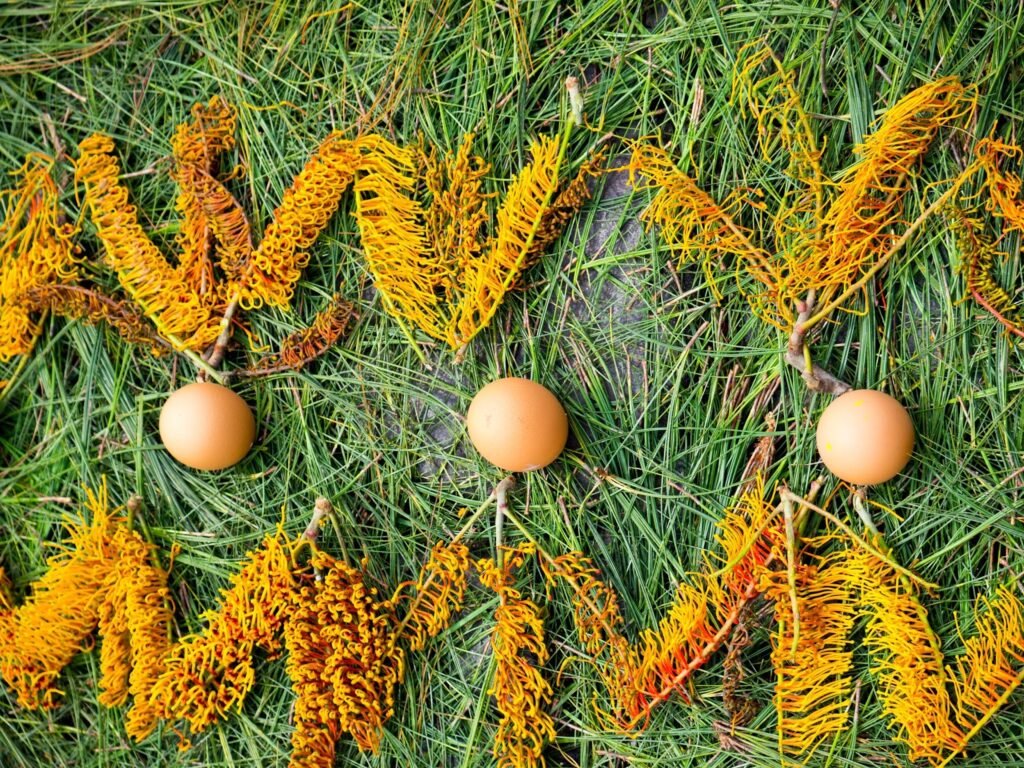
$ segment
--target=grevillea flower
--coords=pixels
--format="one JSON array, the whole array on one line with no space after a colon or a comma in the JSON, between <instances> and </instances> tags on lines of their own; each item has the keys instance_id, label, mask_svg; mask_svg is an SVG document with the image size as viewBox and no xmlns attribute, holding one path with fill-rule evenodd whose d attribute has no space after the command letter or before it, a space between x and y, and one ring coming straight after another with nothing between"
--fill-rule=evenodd
<instances>
[{"instance_id":1,"label":"grevillea flower","mask_svg":"<svg viewBox=\"0 0 1024 768\"><path fill-rule=\"evenodd\" d=\"M973 114L976 101L975 91L962 85L957 78L949 77L922 85L899 100L885 112L878 126L857 149L860 159L839 182L837 192L821 222L824 239L810 253L798 254L799 259L786 263L787 277L783 293L791 304L811 288L816 288L820 305L862 276L895 242L903 219L904 201L910 180L939 131L948 126L961 125ZM958 185L964 180L962 176L952 183Z\"/></svg>"},{"instance_id":2,"label":"grevillea flower","mask_svg":"<svg viewBox=\"0 0 1024 768\"><path fill-rule=\"evenodd\" d=\"M472 136L468 135L456 152L439 157L436 152L401 148L378 141L375 152L364 155L356 180L356 215L370 271L390 313L455 349L463 347L490 322L505 295L518 283L524 272L559 235L571 216L589 197L588 178L597 174L600 155L585 163L576 177L559 192L564 147L560 139L542 138L530 146L531 160L509 184L492 227L488 208L489 196L481 187L490 167L482 158L471 154ZM417 197L422 192L427 203Z\"/></svg>"},{"instance_id":3,"label":"grevillea flower","mask_svg":"<svg viewBox=\"0 0 1024 768\"><path fill-rule=\"evenodd\" d=\"M215 248L221 261L240 261L247 257L252 248L248 224L243 211L218 178L218 166L221 154L234 148L237 114L231 105L215 96L206 104L198 103L192 107L192 120L178 125L171 143L174 163L171 174L180 191L175 205L183 217L177 243L179 248L178 271L193 291L211 302L217 298L213 256Z\"/></svg>"},{"instance_id":4,"label":"grevillea flower","mask_svg":"<svg viewBox=\"0 0 1024 768\"><path fill-rule=\"evenodd\" d=\"M646 143L638 143L631 153L629 165L630 183L637 189L656 189L657 193L641 217L648 228L657 227L662 238L678 253L682 262L699 261L712 290L719 296L717 265L722 256L730 256L761 283L765 290L769 290L780 281L766 251L752 242L753 233L738 223L739 203L749 200L743 193L732 197L720 206L709 194L699 187L695 179L678 168L665 151Z\"/></svg>"},{"instance_id":5,"label":"grevillea flower","mask_svg":"<svg viewBox=\"0 0 1024 768\"><path fill-rule=\"evenodd\" d=\"M177 346L192 349L203 349L217 337L219 318L213 317L210 308L178 270L170 265L139 224L136 207L129 202L128 191L121 181L119 164L113 154L114 144L110 138L96 134L83 141L79 147L79 158L76 164L76 180L85 187L85 203L98 235L104 246L106 264L117 273L121 285L154 324L163 337Z\"/></svg>"},{"instance_id":6,"label":"grevillea flower","mask_svg":"<svg viewBox=\"0 0 1024 768\"><path fill-rule=\"evenodd\" d=\"M283 368L298 370L323 354L345 336L351 323L357 315L352 304L335 294L325 308L318 312L308 327L300 329L288 335L280 342L278 352L261 359L249 369L253 372Z\"/></svg>"},{"instance_id":7,"label":"grevillea flower","mask_svg":"<svg viewBox=\"0 0 1024 768\"><path fill-rule=\"evenodd\" d=\"M24 165L12 174L16 179L13 188L0 191L0 200L5 211L4 219L0 224L0 362L30 352L38 333L36 314L41 308L23 300L24 291L75 279L78 248L71 240L78 230L70 224L62 222L57 205L59 193L51 175L53 160L42 155L34 154L27 157Z\"/></svg>"},{"instance_id":8,"label":"grevillea flower","mask_svg":"<svg viewBox=\"0 0 1024 768\"><path fill-rule=\"evenodd\" d=\"M734 80L733 100L757 120L759 146L767 157L779 146L789 158L781 201L758 237L737 222L742 205L763 210L765 206L746 190L734 190L722 205L674 165L663 150L642 143L635 146L630 163L631 179L643 178L659 191L642 217L651 226L658 225L662 238L687 260L700 260L713 292L723 255L733 257L733 268L751 275L756 287L747 297L755 313L782 329L793 326L796 302L814 294L819 305L827 304L867 274L897 244L910 180L940 129L965 125L975 109L976 92L950 77L922 85L891 106L857 151L861 158L836 184L826 183L820 164L820 143L793 86L793 77L762 43L745 47L738 59ZM954 192L978 169L973 165L949 183ZM1011 177L1002 186L1012 191Z\"/></svg>"},{"instance_id":9,"label":"grevillea flower","mask_svg":"<svg viewBox=\"0 0 1024 768\"><path fill-rule=\"evenodd\" d=\"M715 538L721 553L712 555L712 564L721 564L722 573L718 583L719 593L713 601L720 615L730 612L736 601L746 598L752 588L758 589L769 560L778 558L784 550L784 535L781 529L781 517L765 499L763 480L759 472L734 505L724 515L718 523Z\"/></svg>"},{"instance_id":10,"label":"grevillea flower","mask_svg":"<svg viewBox=\"0 0 1024 768\"><path fill-rule=\"evenodd\" d=\"M910 760L924 759L934 764L940 762L945 754L962 741L963 735L951 718L951 705L939 641L929 625L926 610L914 592L887 566L868 556L858 612L867 618L864 641L870 655L875 688L884 713L897 730L897 738L907 744Z\"/></svg>"},{"instance_id":11,"label":"grevillea flower","mask_svg":"<svg viewBox=\"0 0 1024 768\"><path fill-rule=\"evenodd\" d=\"M963 736L941 763L943 766L963 751L969 741L1005 704L1013 693L1024 681L1024 607L1010 586L998 587L993 597L980 599L974 623L974 635L964 641L964 650L946 670L955 690L956 719Z\"/></svg>"},{"instance_id":12,"label":"grevillea flower","mask_svg":"<svg viewBox=\"0 0 1024 768\"><path fill-rule=\"evenodd\" d=\"M164 354L169 348L168 343L161 339L153 326L133 303L110 297L96 290L82 286L51 283L28 288L19 295L19 302L28 309L35 312L47 311L65 318L79 320L89 325L105 323L118 333L126 342L146 347L155 355Z\"/></svg>"},{"instance_id":13,"label":"grevillea flower","mask_svg":"<svg viewBox=\"0 0 1024 768\"><path fill-rule=\"evenodd\" d=\"M297 697L290 766L294 768L330 768L334 763L336 741L344 733L350 733L360 749L375 752L379 749L381 727L393 714L393 690L403 676L404 653L393 641L394 617L391 603L377 601L375 590L365 585L362 572L317 550L313 555L312 567L323 576L295 590L284 626L285 643L288 653L287 670Z\"/></svg>"},{"instance_id":14,"label":"grevillea flower","mask_svg":"<svg viewBox=\"0 0 1024 768\"><path fill-rule=\"evenodd\" d=\"M247 561L243 568L231 578L230 587L222 591L220 606L204 614L206 626L202 632L184 637L171 648L150 690L150 703L163 719L185 721L193 733L201 732L239 706L254 684L253 651L258 646L274 656L280 647L280 631L291 602L294 579L290 549L282 531L278 530L275 534L266 538L260 549L247 554Z\"/></svg>"},{"instance_id":15,"label":"grevillea flower","mask_svg":"<svg viewBox=\"0 0 1024 768\"><path fill-rule=\"evenodd\" d=\"M552 586L558 581L564 582L569 589L573 606L573 617L579 641L594 661L610 702L611 713L602 713L610 723L621 723L630 719L630 714L642 708L645 702L637 686L637 671L640 661L636 650L623 633L624 623L617 592L602 579L601 573L590 558L580 552L571 552L541 563L548 585Z\"/></svg>"},{"instance_id":16,"label":"grevillea flower","mask_svg":"<svg viewBox=\"0 0 1024 768\"><path fill-rule=\"evenodd\" d=\"M462 609L469 566L469 552L467 547L459 542L448 543L438 542L434 547L427 562L421 569L417 581L399 585L391 602L397 606L405 598L410 602L400 623L400 637L407 642L410 651L423 650L428 639L436 636L449 625L454 614ZM406 597L406 591L411 593Z\"/></svg>"},{"instance_id":17,"label":"grevillea flower","mask_svg":"<svg viewBox=\"0 0 1024 768\"><path fill-rule=\"evenodd\" d=\"M489 693L494 697L501 716L494 742L494 753L499 768L531 768L544 765L543 749L555 735L553 720L548 712L553 690L540 672L548 657L540 611L534 602L525 598L513 585L512 574L534 550L527 546L505 550L505 563L500 567L491 559L483 559L476 563L481 582L498 594L500 601L495 613L495 625L491 634L491 645L495 660L495 674Z\"/></svg>"},{"instance_id":18,"label":"grevillea flower","mask_svg":"<svg viewBox=\"0 0 1024 768\"><path fill-rule=\"evenodd\" d=\"M1024 200L1021 196L1022 184L1021 176L1006 167L1010 163L1018 163L1024 153L1020 146L992 137L981 140L976 147L976 157L985 174L985 188L988 193L986 207L989 212L1002 219L1007 229L1024 232Z\"/></svg>"},{"instance_id":19,"label":"grevillea flower","mask_svg":"<svg viewBox=\"0 0 1024 768\"><path fill-rule=\"evenodd\" d=\"M683 582L677 588L674 600L656 630L646 629L641 633L636 685L645 700L644 707L628 713L632 721L649 709L651 702L665 698L668 691L676 690L683 691L683 687L695 670L704 664L709 657L706 649L714 645L717 629L712 622L713 607L709 603L709 589L704 575L694 575L689 582Z\"/></svg>"},{"instance_id":20,"label":"grevillea flower","mask_svg":"<svg viewBox=\"0 0 1024 768\"><path fill-rule=\"evenodd\" d=\"M352 183L355 170L359 166L361 140L348 140L333 132L323 142L294 179L265 230L260 245L244 260L231 258L221 263L227 277L226 296L238 299L243 309L257 308L265 303L283 308L288 307L296 283L309 258L308 251L339 207L342 195Z\"/></svg>"},{"instance_id":21,"label":"grevillea flower","mask_svg":"<svg viewBox=\"0 0 1024 768\"><path fill-rule=\"evenodd\" d=\"M122 524L114 533L114 544L117 550L117 559L108 577L112 580L111 593L121 587L123 594L124 625L127 632L130 668L127 693L132 696L132 705L126 716L126 733L138 742L147 737L155 727L161 711L156 705L150 694L165 667L165 660L171 650L171 630L173 622L172 602L167 583L168 574L156 561L156 548ZM106 650L106 640L101 629L102 651Z\"/></svg>"},{"instance_id":22,"label":"grevillea flower","mask_svg":"<svg viewBox=\"0 0 1024 768\"><path fill-rule=\"evenodd\" d=\"M91 646L90 638L98 623L100 607L108 589L107 575L115 555L105 485L95 494L89 492L86 506L91 515L91 522L66 522L70 545L48 560L49 570L34 584L31 596L20 606L14 609L0 625L0 675L16 693L19 705L28 709L49 709L57 706L62 693L56 684L60 673L75 655Z\"/></svg>"},{"instance_id":23,"label":"grevillea flower","mask_svg":"<svg viewBox=\"0 0 1024 768\"><path fill-rule=\"evenodd\" d=\"M777 629L773 642L772 661L776 676L775 701L778 718L777 730L780 753L801 755L812 751L826 740L846 730L849 717L853 662L852 634L857 615L857 591L864 578L865 559L845 548L840 548L827 555L817 556L806 554L796 566L796 602L799 613L799 634L794 647L795 630L789 582L785 570L768 571L763 574L762 586L766 597L773 602ZM830 537L805 542L811 551L830 542Z\"/></svg>"},{"instance_id":24,"label":"grevillea flower","mask_svg":"<svg viewBox=\"0 0 1024 768\"><path fill-rule=\"evenodd\" d=\"M958 208L951 208L948 214L959 255L959 270L964 276L968 294L1004 325L1007 330L1020 336L1024 336L1024 315L1014 299L1008 291L996 282L994 272L996 259L1005 260L1007 255L1000 251L988 235L978 217Z\"/></svg>"}]
</instances>

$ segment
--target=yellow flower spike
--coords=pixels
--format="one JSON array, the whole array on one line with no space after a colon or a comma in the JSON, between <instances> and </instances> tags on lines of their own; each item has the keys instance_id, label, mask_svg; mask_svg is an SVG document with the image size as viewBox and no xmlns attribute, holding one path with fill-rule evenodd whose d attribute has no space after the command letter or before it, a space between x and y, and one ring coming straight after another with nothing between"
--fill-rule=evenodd
<instances>
[{"instance_id":1,"label":"yellow flower spike","mask_svg":"<svg viewBox=\"0 0 1024 768\"><path fill-rule=\"evenodd\" d=\"M787 261L786 270L790 278L784 300L791 304L816 288L818 306L828 305L831 299L866 275L879 259L886 257L897 240L896 234L903 223L904 200L911 178L939 131L948 126L962 125L973 113L976 102L976 90L963 86L957 78L949 77L922 85L902 98L885 112L878 126L857 149L860 158L839 183L838 192L825 214L822 224L823 240L809 253L802 253ZM962 184L963 175L952 183Z\"/></svg>"},{"instance_id":2,"label":"yellow flower spike","mask_svg":"<svg viewBox=\"0 0 1024 768\"><path fill-rule=\"evenodd\" d=\"M258 308L265 303L282 308L288 308L296 282L309 259L308 251L339 207L342 195L351 184L360 160L360 147L365 140L350 141L333 132L325 139L295 178L276 209L258 247L243 261L229 259L221 264L227 277L224 295L228 301L238 300L244 309Z\"/></svg>"},{"instance_id":3,"label":"yellow flower spike","mask_svg":"<svg viewBox=\"0 0 1024 768\"><path fill-rule=\"evenodd\" d=\"M998 712L1024 680L1024 607L1012 588L1002 585L991 599L981 598L974 624L974 635L964 641L964 652L955 659L955 666L947 665L946 669L956 695L956 720L962 732L960 739L939 765L946 765L964 750L968 743L993 716Z\"/></svg>"},{"instance_id":4,"label":"yellow flower spike","mask_svg":"<svg viewBox=\"0 0 1024 768\"><path fill-rule=\"evenodd\" d=\"M170 349L169 344L160 338L155 329L135 305L127 301L117 300L98 291L75 285L47 284L28 288L20 295L20 302L32 311L48 311L65 318L77 319L89 325L105 323L120 335L126 342L146 347L155 355L163 354Z\"/></svg>"},{"instance_id":5,"label":"yellow flower spike","mask_svg":"<svg viewBox=\"0 0 1024 768\"><path fill-rule=\"evenodd\" d=\"M410 651L423 650L428 639L436 636L449 625L454 614L462 608L469 565L469 552L467 547L459 542L450 543L438 542L434 547L426 564L422 567L417 581L398 586L391 602L398 605L405 591L411 588L410 603L398 629L401 638L407 640Z\"/></svg>"},{"instance_id":6,"label":"yellow flower spike","mask_svg":"<svg viewBox=\"0 0 1024 768\"><path fill-rule=\"evenodd\" d=\"M544 137L530 146L531 161L510 183L498 212L495 233L484 248L481 258L465 265L457 283L462 296L453 309L446 331L447 342L454 349L462 348L489 323L505 295L517 281L531 255L537 235L548 213L559 185L559 173L564 152L564 140Z\"/></svg>"},{"instance_id":7,"label":"yellow flower spike","mask_svg":"<svg viewBox=\"0 0 1024 768\"><path fill-rule=\"evenodd\" d=\"M999 250L988 234L979 218L960 208L952 207L946 215L950 221L959 255L958 269L964 276L968 294L991 314L1011 333L1024 338L1024 314L1009 292L996 282L994 271L996 259L1005 260L1008 256Z\"/></svg>"},{"instance_id":8,"label":"yellow flower spike","mask_svg":"<svg viewBox=\"0 0 1024 768\"><path fill-rule=\"evenodd\" d=\"M494 697L501 717L494 743L494 753L499 768L532 768L545 765L543 750L555 736L554 723L548 711L553 691L540 670L548 658L540 609L533 601L525 598L513 585L512 574L534 551L531 544L518 548L503 548L506 562L500 567L491 559L478 560L477 567L481 582L499 595L500 603L495 612L495 625L491 634L491 644L496 666L493 681L488 693Z\"/></svg>"},{"instance_id":9,"label":"yellow flower spike","mask_svg":"<svg viewBox=\"0 0 1024 768\"><path fill-rule=\"evenodd\" d=\"M30 352L38 336L38 324L33 315L42 308L24 300L26 291L72 281L76 275L76 264L79 248L71 241L78 229L62 222L57 206L59 192L51 175L53 159L33 153L27 157L23 166L12 174L16 179L13 188L0 191L0 195L6 214L0 225L0 362Z\"/></svg>"},{"instance_id":10,"label":"yellow flower spike","mask_svg":"<svg viewBox=\"0 0 1024 768\"><path fill-rule=\"evenodd\" d=\"M731 206L721 206L687 174L678 169L665 151L646 143L634 145L629 164L630 183L637 189L651 188L659 190L641 217L648 228L657 226L663 239L678 252L682 263L699 260L709 285L716 298L722 296L717 286L719 262L722 256L732 257L768 291L773 290L780 281L767 252L752 242L752 233L738 224Z\"/></svg>"},{"instance_id":11,"label":"yellow flower spike","mask_svg":"<svg viewBox=\"0 0 1024 768\"><path fill-rule=\"evenodd\" d=\"M360 161L358 178L355 183L356 217L362 246L369 270L389 312L401 321L407 321L435 338L439 337L442 322L440 289L445 278L446 267L429 248L423 206L415 196L419 158L415 149L399 147L380 137L367 137L374 142Z\"/></svg>"},{"instance_id":12,"label":"yellow flower spike","mask_svg":"<svg viewBox=\"0 0 1024 768\"><path fill-rule=\"evenodd\" d=\"M794 625L792 620L791 595L786 570L765 572L762 582L766 597L774 602L778 631L773 641L772 660L776 676L775 701L778 718L777 731L780 751L786 754L802 755L812 752L823 742L844 731L849 719L849 701L852 688L852 633L857 614L857 588L864 577L865 560L844 547L824 557L806 557L797 567L797 584L796 595L800 619L800 635L794 652Z\"/></svg>"},{"instance_id":13,"label":"yellow flower spike","mask_svg":"<svg viewBox=\"0 0 1024 768\"><path fill-rule=\"evenodd\" d=\"M124 601L125 623L129 640L131 670L128 691L134 700L127 714L126 733L137 742L147 737L155 727L161 712L149 695L164 669L164 661L171 649L171 629L173 622L171 595L167 584L168 572L155 563L155 547L122 525L114 534L118 557L112 577L124 586ZM105 650L107 641L104 636L102 649Z\"/></svg>"},{"instance_id":14,"label":"yellow flower spike","mask_svg":"<svg viewBox=\"0 0 1024 768\"><path fill-rule=\"evenodd\" d=\"M472 135L467 135L457 151L440 158L435 151L401 149L379 138L375 153L365 154L356 179L357 218L369 268L386 307L408 333L405 322L457 350L462 348L491 321L505 295L517 285L523 273L559 235L571 216L590 196L587 180L597 174L602 155L591 158L561 191L559 175L564 159L565 139L542 138L530 146L531 160L509 184L491 232L487 234L489 196L481 186L491 166L472 153ZM422 191L426 200L422 203L416 195Z\"/></svg>"},{"instance_id":15,"label":"yellow flower spike","mask_svg":"<svg viewBox=\"0 0 1024 768\"><path fill-rule=\"evenodd\" d=\"M758 144L765 160L770 161L781 147L789 162L786 173L802 186L794 202L785 201L786 218L808 214L819 222L823 214L826 179L820 164L822 151L808 115L796 90L794 72L784 67L762 39L743 45L738 54L732 80L731 102L739 105L742 112L749 113L756 119ZM811 231L800 231L802 236L813 236L818 224L813 222ZM798 231L791 223L789 231Z\"/></svg>"},{"instance_id":16,"label":"yellow flower spike","mask_svg":"<svg viewBox=\"0 0 1024 768\"><path fill-rule=\"evenodd\" d=\"M213 251L215 245L219 245L219 258L224 263L235 263L247 258L252 248L247 222L240 207L216 178L220 155L235 146L236 110L215 95L208 104L193 105L191 121L178 125L171 143L174 163L170 176L180 188L176 206L182 216L181 229L177 239L179 250L178 271L195 293L211 301L215 299L217 279L214 272Z\"/></svg>"},{"instance_id":17,"label":"yellow flower spike","mask_svg":"<svg viewBox=\"0 0 1024 768\"><path fill-rule=\"evenodd\" d=\"M692 671L691 664L714 638L717 629L710 624L710 614L713 610L709 602L709 588L703 575L694 575L691 583L683 582L677 588L675 598L664 617L660 620L657 630L647 629L641 632L639 658L637 673L637 686L649 698L657 697L666 687L676 687L681 691L680 678L682 670L687 669L687 677Z\"/></svg>"},{"instance_id":18,"label":"yellow flower spike","mask_svg":"<svg viewBox=\"0 0 1024 768\"><path fill-rule=\"evenodd\" d=\"M1019 163L1023 153L1020 146L991 137L979 142L975 150L977 158L985 174L985 187L989 195L986 205L988 211L1003 220L1005 226L1009 229L1024 232L1024 201L1021 197L1022 181L1019 175L1005 168L1004 164Z\"/></svg>"},{"instance_id":19,"label":"yellow flower spike","mask_svg":"<svg viewBox=\"0 0 1024 768\"><path fill-rule=\"evenodd\" d=\"M393 616L391 603L378 601L374 590L366 586L361 572L316 549L310 565L323 576L300 587L294 594L283 629L288 656L286 666L295 694L295 729L292 736L291 768L330 768L334 763L337 739L344 733L350 733L360 750L375 752L379 749L381 728L393 713L393 691L404 672L404 652L393 641Z\"/></svg>"},{"instance_id":20,"label":"yellow flower spike","mask_svg":"<svg viewBox=\"0 0 1024 768\"><path fill-rule=\"evenodd\" d=\"M624 622L617 592L602 579L600 571L589 557L580 552L572 552L549 559L541 557L541 565L549 587L560 579L570 588L573 607L573 618L579 641L592 659L604 686L612 708L607 719L617 724L629 720L629 713L636 711L643 699L636 682L639 661L638 654L623 634Z\"/></svg>"},{"instance_id":21,"label":"yellow flower spike","mask_svg":"<svg viewBox=\"0 0 1024 768\"><path fill-rule=\"evenodd\" d=\"M219 318L211 316L210 308L185 280L178 270L170 265L140 226L135 206L129 202L127 190L120 180L120 168L113 154L115 144L107 137L96 134L80 143L75 179L85 186L85 205L104 245L107 265L117 273L120 283L164 337L181 339L185 349L202 350L217 337Z\"/></svg>"},{"instance_id":22,"label":"yellow flower spike","mask_svg":"<svg viewBox=\"0 0 1024 768\"><path fill-rule=\"evenodd\" d=\"M127 619L127 582L120 580L117 567L113 565L108 576L105 598L100 605L98 615L98 633L102 641L100 647L100 678L98 682L99 694L97 698L101 705L111 708L120 706L126 702L129 694L129 678L131 670L131 645Z\"/></svg>"},{"instance_id":23,"label":"yellow flower spike","mask_svg":"<svg viewBox=\"0 0 1024 768\"><path fill-rule=\"evenodd\" d=\"M479 258L483 247L483 229L489 220L487 205L490 196L483 191L482 184L492 167L482 158L471 154L474 137L471 133L465 135L457 151L438 158L436 149L432 149L429 155L420 150L421 173L430 204L425 209L426 232L433 251L433 259L436 264L445 265L447 272L458 274ZM445 301L454 300L456 287L451 281L441 281Z\"/></svg>"},{"instance_id":24,"label":"yellow flower spike","mask_svg":"<svg viewBox=\"0 0 1024 768\"><path fill-rule=\"evenodd\" d=\"M201 732L239 706L254 684L253 650L258 646L273 656L281 649L279 636L289 605L294 583L291 549L280 528L275 534L267 537L259 549L248 554L245 566L231 578L230 587L222 591L220 606L204 614L208 626L200 633L184 637L170 649L150 689L149 704L162 719L186 721L193 733Z\"/></svg>"},{"instance_id":25,"label":"yellow flower spike","mask_svg":"<svg viewBox=\"0 0 1024 768\"><path fill-rule=\"evenodd\" d=\"M719 582L722 593L713 603L718 607L720 616L729 612L734 602L744 598L751 586L759 583L769 561L783 559L784 538L779 525L779 511L766 502L762 474L758 472L747 490L743 492L735 506L728 510L718 524L715 538L722 555L712 555L713 562L723 562L722 566L712 574L713 580Z\"/></svg>"},{"instance_id":26,"label":"yellow flower spike","mask_svg":"<svg viewBox=\"0 0 1024 768\"><path fill-rule=\"evenodd\" d=\"M928 624L926 611L916 596L891 568L871 555L860 553L865 562L865 577L859 600L859 612L867 617L864 643L870 654L875 685L884 714L898 730L896 737L908 746L910 760L924 759L934 764L963 740L963 734L951 718L951 706L938 640Z\"/></svg>"},{"instance_id":27,"label":"yellow flower spike","mask_svg":"<svg viewBox=\"0 0 1024 768\"><path fill-rule=\"evenodd\" d=\"M115 555L105 485L95 494L89 491L87 507L92 513L91 523L70 521L65 524L71 543L48 560L49 570L34 584L31 596L20 606L14 609L0 625L0 675L15 692L20 706L30 709L49 709L58 706L62 693L56 686L59 675L75 655L91 646L91 636L98 623L100 607L106 596L108 585L108 575Z\"/></svg>"}]
</instances>

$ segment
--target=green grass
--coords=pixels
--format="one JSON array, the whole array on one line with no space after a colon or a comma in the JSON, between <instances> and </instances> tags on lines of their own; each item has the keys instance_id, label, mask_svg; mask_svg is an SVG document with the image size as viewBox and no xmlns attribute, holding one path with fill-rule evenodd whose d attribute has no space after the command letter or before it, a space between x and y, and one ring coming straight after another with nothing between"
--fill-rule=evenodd
<instances>
[{"instance_id":1,"label":"green grass","mask_svg":"<svg viewBox=\"0 0 1024 768\"><path fill-rule=\"evenodd\" d=\"M181 546L172 576L182 631L194 629L243 555L283 518L289 531L300 532L316 495L328 495L341 511L342 537L382 586L412 578L433 543L458 528L457 509L478 504L500 478L468 445L462 417L475 390L498 375L529 375L555 390L569 413L573 437L566 455L548 469L524 477L511 502L549 551L581 548L593 555L619 592L632 630L656 623L681 576L699 567L764 421L759 396L775 384L780 456L773 475L800 490L819 472L812 431L823 405L782 362L783 336L752 317L731 278L722 280L723 300L716 305L698 269L677 269L673 255L632 223L647 197L619 192L587 205L549 256L529 274L529 290L511 295L458 367L445 348L423 345L434 369L424 369L371 288L347 202L318 242L291 314L265 310L248 315L260 339L272 342L303 323L336 287L359 304L361 319L348 339L306 372L247 382L238 389L259 414L259 444L237 469L218 474L190 473L165 455L155 430L162 399L194 374L186 360L156 359L127 347L105 330L52 321L0 413L0 560L22 590L45 570L46 543L60 539L60 521L105 474L115 499L142 494L150 533L164 551ZM827 140L825 167L836 175L853 162L852 149L881 110L927 77L954 74L980 86L979 135L998 123L1020 135L1024 13L1017 2L844 2L827 41L829 3L745 2L722 7L700 0L647 8L605 0L517 2L519 20L491 4L370 2L345 6L204 2L152 4L73 0L57 7L7 5L0 12L0 167L16 168L27 150L51 151L49 123L67 152L94 130L113 135L144 224L170 241L176 226L173 185L166 175L170 135L194 103L217 93L239 106L239 160L248 172L234 187L259 232L304 159L330 130L375 129L406 143L421 136L445 148L473 130L500 187L524 162L530 136L558 130L566 75L585 76L587 117L598 133L576 132L571 155L579 159L598 136L658 135L718 198L740 183L772 190L779 166L759 162L750 127L728 104L730 64L742 43L761 35L798 71L798 87ZM1024 505L1024 358L991 318L966 300L946 229L937 223L924 231L873 286L880 302L828 329L813 348L824 365L858 386L884 386L909 406L920 438L905 475L873 492L903 518L883 522L898 559L942 587L926 605L948 653L960 648L955 621L976 597L1017 572L1023 538L1014 516ZM259 662L258 684L242 710L179 755L170 729L138 746L126 740L122 712L96 704L97 654L84 654L66 671L64 706L48 714L22 712L6 688L0 695L0 766L263 766L287 762L291 695L281 661ZM734 736L749 752L722 749L714 724L723 721L720 657L695 679L695 703L671 700L635 741L603 730L592 708L596 674L585 665L569 665L555 691L558 740L546 753L551 766L717 766L778 764L767 630L762 629L748 653L751 692L764 705L751 725ZM379 757L364 756L346 739L339 746L339 765L488 766L497 715L487 695L491 597L477 587L451 629L412 659ZM866 657L858 652L859 716L856 728L813 760L814 765L906 765L906 753L883 720ZM978 737L964 766L1024 765L1020 693ZM546 605L554 668L577 648L564 594ZM931 153L913 198L918 205L928 181L951 175L955 154L944 144ZM25 72L26 62L70 53L109 38L111 44L79 61ZM1012 240L1002 282L1021 285L1019 242ZM491 531L482 524L469 537L475 556L491 553ZM546 602L539 576L532 572L524 593ZM697 81L706 93L698 120L690 120ZM600 482L598 468L622 481Z\"/></svg>"}]
</instances>

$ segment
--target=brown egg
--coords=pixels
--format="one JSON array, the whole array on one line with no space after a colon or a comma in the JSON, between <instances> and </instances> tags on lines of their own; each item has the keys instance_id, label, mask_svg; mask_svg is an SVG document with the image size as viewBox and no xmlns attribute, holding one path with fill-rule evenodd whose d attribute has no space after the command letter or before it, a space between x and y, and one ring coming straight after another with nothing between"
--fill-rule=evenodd
<instances>
[{"instance_id":1,"label":"brown egg","mask_svg":"<svg viewBox=\"0 0 1024 768\"><path fill-rule=\"evenodd\" d=\"M823 462L839 478L855 485L872 485L885 482L899 474L909 461L914 445L914 429L909 415L904 407L894 398L884 393L872 390L852 390L836 398L823 413L817 428L817 447Z\"/></svg>"},{"instance_id":2,"label":"brown egg","mask_svg":"<svg viewBox=\"0 0 1024 768\"><path fill-rule=\"evenodd\" d=\"M215 383L191 383L174 392L165 403L161 411L159 425L161 439L168 452L181 463L194 469L207 470L220 470L234 465L245 457L254 441L256 429L253 414L243 399L230 389Z\"/></svg>"},{"instance_id":3,"label":"brown egg","mask_svg":"<svg viewBox=\"0 0 1024 768\"><path fill-rule=\"evenodd\" d=\"M557 399L548 389L530 380L519 378L505 378L490 383L480 390L471 402L467 415L467 424L470 440L480 453L493 464L508 471L519 472L539 469L551 463L563 451L568 435L568 423L566 413Z\"/></svg>"}]
</instances>

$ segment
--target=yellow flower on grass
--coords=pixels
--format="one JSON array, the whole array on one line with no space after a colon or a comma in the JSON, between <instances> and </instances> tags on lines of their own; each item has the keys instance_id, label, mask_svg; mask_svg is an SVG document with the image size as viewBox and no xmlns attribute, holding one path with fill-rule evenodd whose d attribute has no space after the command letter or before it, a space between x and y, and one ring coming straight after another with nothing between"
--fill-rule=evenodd
<instances>
[{"instance_id":1,"label":"yellow flower on grass","mask_svg":"<svg viewBox=\"0 0 1024 768\"><path fill-rule=\"evenodd\" d=\"M38 333L37 314L41 308L23 298L26 291L60 281L69 281L75 277L78 248L72 239L77 230L70 224L62 222L57 207L59 192L51 174L53 160L42 155L34 154L27 157L24 165L12 174L15 179L14 187L0 191L0 198L5 214L0 226L0 362L30 352Z\"/></svg>"},{"instance_id":2,"label":"yellow flower on grass","mask_svg":"<svg viewBox=\"0 0 1024 768\"><path fill-rule=\"evenodd\" d=\"M351 734L360 750L375 752L379 749L381 728L393 713L393 691L403 675L404 653L394 641L394 617L391 604L378 601L374 590L367 586L360 571L317 550L310 565L323 577L309 580L295 592L284 626L285 643L288 653L287 668L296 696L292 755L289 765L293 768L330 768L334 763L336 742L343 733Z\"/></svg>"},{"instance_id":3,"label":"yellow flower on grass","mask_svg":"<svg viewBox=\"0 0 1024 768\"><path fill-rule=\"evenodd\" d=\"M488 558L477 562L481 582L499 595L500 603L495 612L495 625L491 635L491 645L495 660L495 674L489 693L494 697L501 717L494 743L494 752L499 768L531 768L544 765L543 750L555 736L554 723L548 711L552 696L550 684L543 677L541 669L549 657L539 607L513 587L512 574L533 551L531 547L505 550L505 563L500 567Z\"/></svg>"},{"instance_id":4,"label":"yellow flower on grass","mask_svg":"<svg viewBox=\"0 0 1024 768\"><path fill-rule=\"evenodd\" d=\"M193 733L201 732L241 704L255 682L253 651L258 647L273 655L280 649L280 632L289 606L294 580L290 548L281 530L266 538L260 549L250 553L243 569L232 577L230 587L222 591L220 606L203 614L207 625L202 632L184 637L171 648L150 690L150 704L163 719L185 721Z\"/></svg>"}]
</instances>

